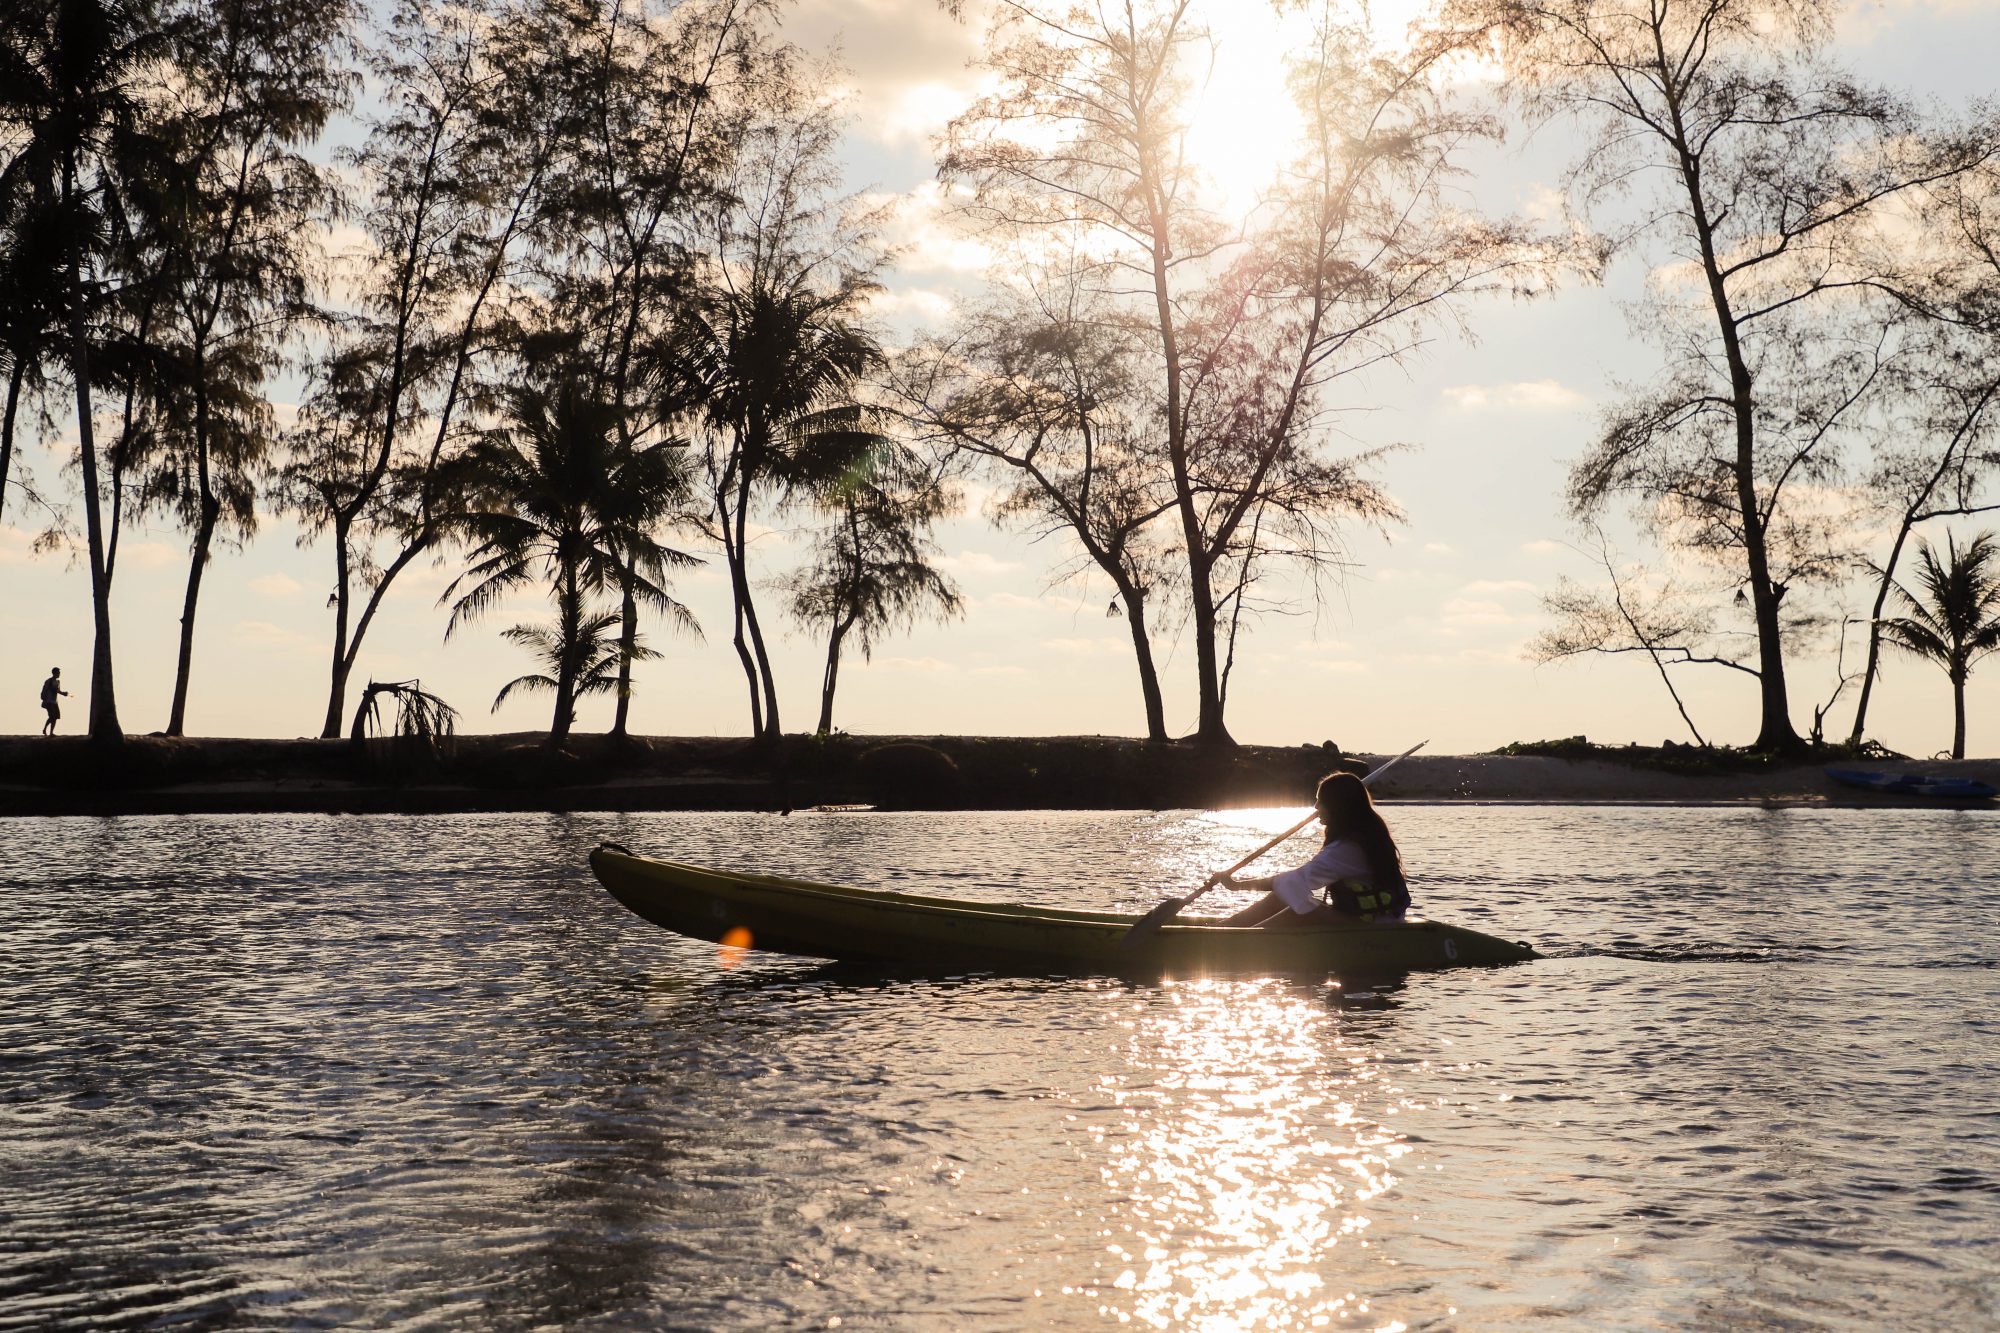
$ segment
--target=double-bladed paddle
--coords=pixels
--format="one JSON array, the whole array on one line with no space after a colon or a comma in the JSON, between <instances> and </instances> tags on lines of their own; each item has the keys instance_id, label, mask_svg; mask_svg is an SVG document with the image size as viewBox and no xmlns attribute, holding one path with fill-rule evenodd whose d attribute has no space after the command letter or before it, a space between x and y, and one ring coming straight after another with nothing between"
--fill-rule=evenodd
<instances>
[{"instance_id":1,"label":"double-bladed paddle","mask_svg":"<svg viewBox=\"0 0 2000 1333\"><path fill-rule=\"evenodd\" d=\"M1120 941L1122 948L1134 948L1162 928L1165 924L1206 893L1280 844L1302 831L1318 814L1316 809L1299 822L1270 840L1226 870L1210 876L1198 889L1184 897L1166 899L1131 926ZM1427 739L1378 766L1361 779L1364 786L1371 784L1390 769L1427 744Z\"/></svg>"}]
</instances>

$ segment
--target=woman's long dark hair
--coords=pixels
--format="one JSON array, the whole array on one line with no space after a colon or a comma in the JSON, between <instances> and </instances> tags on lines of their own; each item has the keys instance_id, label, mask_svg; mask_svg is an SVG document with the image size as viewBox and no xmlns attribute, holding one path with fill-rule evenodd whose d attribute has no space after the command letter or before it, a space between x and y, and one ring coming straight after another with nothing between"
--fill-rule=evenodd
<instances>
[{"instance_id":1,"label":"woman's long dark hair","mask_svg":"<svg viewBox=\"0 0 2000 1333\"><path fill-rule=\"evenodd\" d=\"M1325 843L1344 837L1351 838L1362 847L1377 887L1406 889L1407 885L1398 850L1387 826L1374 806L1368 788L1353 773L1337 772L1323 778L1316 789L1315 804L1325 822Z\"/></svg>"}]
</instances>

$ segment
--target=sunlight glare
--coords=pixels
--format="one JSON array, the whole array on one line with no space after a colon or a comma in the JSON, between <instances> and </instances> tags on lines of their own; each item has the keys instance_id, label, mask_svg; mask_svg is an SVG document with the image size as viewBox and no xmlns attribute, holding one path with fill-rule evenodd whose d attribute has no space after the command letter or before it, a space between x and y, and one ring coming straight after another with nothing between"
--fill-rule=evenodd
<instances>
[{"instance_id":1,"label":"sunlight glare","mask_svg":"<svg viewBox=\"0 0 2000 1333\"><path fill-rule=\"evenodd\" d=\"M1288 85L1290 57L1311 47L1317 10L1312 6L1278 8L1255 2L1213 5L1200 12L1213 44L1213 63L1203 84L1198 73L1187 133L1188 156L1212 182L1220 206L1230 218L1247 218L1270 190L1282 168L1299 152L1305 124ZM1368 26L1377 45L1392 52L1406 46L1408 27L1427 9L1422 0L1378 0L1364 9L1360 4L1333 5L1336 20Z\"/></svg>"},{"instance_id":2,"label":"sunlight glare","mask_svg":"<svg viewBox=\"0 0 2000 1333\"><path fill-rule=\"evenodd\" d=\"M1367 1312L1367 1297L1325 1286L1324 1252L1345 1243L1363 1244L1371 1219L1359 1209L1396 1184L1395 1162L1410 1150L1404 1138L1360 1108L1384 1094L1384 1070L1367 1049L1349 1049L1314 993L1285 985L1214 980L1176 985L1171 1009L1149 1011L1133 1032L1135 1067L1156 1071L1150 1080L1106 1088L1124 1114L1125 1131L1102 1140L1115 1152L1104 1173L1130 1201L1124 1227L1107 1248L1121 1270L1110 1286L1121 1294L1114 1316L1156 1327L1227 1329L1293 1328Z\"/></svg>"},{"instance_id":3,"label":"sunlight glare","mask_svg":"<svg viewBox=\"0 0 2000 1333\"><path fill-rule=\"evenodd\" d=\"M1280 16L1262 5L1217 6L1204 15L1213 42L1213 63L1204 86L1197 87L1189 113L1187 147L1191 159L1214 184L1221 205L1231 217L1247 217L1270 187L1281 165L1295 153L1303 132L1303 120L1287 86L1287 53L1310 38L1311 22L1298 12Z\"/></svg>"}]
</instances>

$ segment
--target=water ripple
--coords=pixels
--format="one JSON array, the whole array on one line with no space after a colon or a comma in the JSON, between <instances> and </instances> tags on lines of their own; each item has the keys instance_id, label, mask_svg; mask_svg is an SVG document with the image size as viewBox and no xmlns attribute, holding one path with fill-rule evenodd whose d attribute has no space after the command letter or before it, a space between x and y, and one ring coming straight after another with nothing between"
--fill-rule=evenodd
<instances>
[{"instance_id":1,"label":"water ripple","mask_svg":"<svg viewBox=\"0 0 2000 1333\"><path fill-rule=\"evenodd\" d=\"M1424 975L1362 991L1296 979L1138 985L1113 980L894 976L771 957L725 969L712 947L666 936L616 908L581 867L598 839L717 864L971 897L1138 911L1258 845L1292 812L987 815L236 817L16 821L0 852L0 1329L409 1327L1034 1328L1128 1322L1179 1328L1842 1328L1991 1326L2000 1321L2000 1116L1987 1093L2000 1069L1988 974L2000 956L2000 821L1973 813L1397 807L1390 811L1427 914L1539 942L1551 957L1526 968Z\"/></svg>"}]
</instances>

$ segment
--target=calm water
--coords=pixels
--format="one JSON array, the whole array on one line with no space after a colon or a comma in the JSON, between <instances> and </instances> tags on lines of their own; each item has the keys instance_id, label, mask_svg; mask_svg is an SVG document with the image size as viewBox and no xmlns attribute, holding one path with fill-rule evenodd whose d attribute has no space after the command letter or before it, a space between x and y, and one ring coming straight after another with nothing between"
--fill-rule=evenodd
<instances>
[{"instance_id":1,"label":"calm water","mask_svg":"<svg viewBox=\"0 0 2000 1333\"><path fill-rule=\"evenodd\" d=\"M153 818L0 822L0 1327L735 1328L1974 1328L2000 1325L2000 818L1990 813L1403 807L1390 809L1425 913L1538 943L1555 957L1512 969L1427 974L1370 995L1281 979L1163 984L973 976L900 981L770 957L735 966L626 914L589 879L583 856L600 838L683 859L966 896L1138 910L1252 847L1293 813Z\"/></svg>"}]
</instances>

